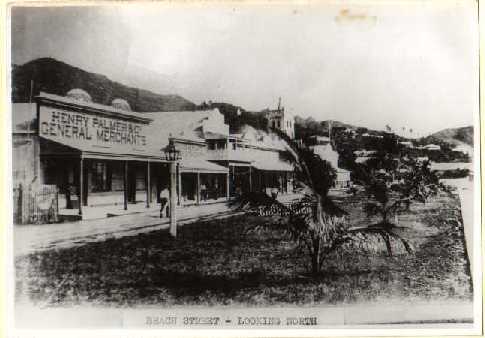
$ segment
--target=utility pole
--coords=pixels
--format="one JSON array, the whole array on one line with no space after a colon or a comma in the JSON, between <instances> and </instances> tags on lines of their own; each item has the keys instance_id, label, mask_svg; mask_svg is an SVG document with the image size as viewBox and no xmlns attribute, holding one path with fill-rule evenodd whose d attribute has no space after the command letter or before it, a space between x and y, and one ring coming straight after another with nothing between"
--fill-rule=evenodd
<instances>
[{"instance_id":1,"label":"utility pole","mask_svg":"<svg viewBox=\"0 0 485 338\"><path fill-rule=\"evenodd\" d=\"M172 236L175 237L177 236L177 191L176 183L177 179L177 163L173 160L169 165L170 186L169 195L170 203L169 207L170 213L170 227L169 231Z\"/></svg>"}]
</instances>

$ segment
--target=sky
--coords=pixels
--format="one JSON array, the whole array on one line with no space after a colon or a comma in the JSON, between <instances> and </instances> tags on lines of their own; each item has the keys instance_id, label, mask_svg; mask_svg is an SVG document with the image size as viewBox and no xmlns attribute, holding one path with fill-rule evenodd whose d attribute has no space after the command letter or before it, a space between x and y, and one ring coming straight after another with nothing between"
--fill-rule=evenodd
<instances>
[{"instance_id":1,"label":"sky","mask_svg":"<svg viewBox=\"0 0 485 338\"><path fill-rule=\"evenodd\" d=\"M13 7L11 17L11 58L13 63L21 64L40 57L51 57L89 71L104 74L113 80L163 94L178 94L196 103L204 101L228 102L252 111L276 106L280 96L284 107L295 115L322 120L330 119L382 130L387 124L400 133L403 127L415 130L410 136L422 136L445 128L471 125L478 110L478 29L475 1L414 1L402 2L369 2L367 6L354 2L296 2L292 3L276 2L272 5L232 3L168 3L88 7Z\"/></svg>"}]
</instances>

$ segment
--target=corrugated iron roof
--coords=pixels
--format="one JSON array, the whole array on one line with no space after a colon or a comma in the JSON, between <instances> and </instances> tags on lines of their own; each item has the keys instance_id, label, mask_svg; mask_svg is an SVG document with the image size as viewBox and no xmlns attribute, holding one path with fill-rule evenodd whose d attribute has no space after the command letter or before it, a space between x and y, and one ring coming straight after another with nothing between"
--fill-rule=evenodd
<instances>
[{"instance_id":1,"label":"corrugated iron roof","mask_svg":"<svg viewBox=\"0 0 485 338\"><path fill-rule=\"evenodd\" d=\"M217 173L228 173L228 168L223 166L218 165L200 158L183 158L180 162L180 166L181 172L196 172Z\"/></svg>"}]
</instances>

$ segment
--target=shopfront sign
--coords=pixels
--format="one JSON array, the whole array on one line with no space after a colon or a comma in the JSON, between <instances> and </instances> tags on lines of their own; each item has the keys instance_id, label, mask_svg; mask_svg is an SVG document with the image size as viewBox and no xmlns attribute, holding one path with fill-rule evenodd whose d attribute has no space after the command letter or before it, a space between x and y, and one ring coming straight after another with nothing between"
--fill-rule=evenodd
<instances>
[{"instance_id":1,"label":"shopfront sign","mask_svg":"<svg viewBox=\"0 0 485 338\"><path fill-rule=\"evenodd\" d=\"M146 134L147 124L111 117L107 117L90 113L70 111L46 106L41 106L39 110L39 132L40 136L60 143L69 144L75 143L81 145L100 146L104 147L119 146L146 146L147 141Z\"/></svg>"}]
</instances>

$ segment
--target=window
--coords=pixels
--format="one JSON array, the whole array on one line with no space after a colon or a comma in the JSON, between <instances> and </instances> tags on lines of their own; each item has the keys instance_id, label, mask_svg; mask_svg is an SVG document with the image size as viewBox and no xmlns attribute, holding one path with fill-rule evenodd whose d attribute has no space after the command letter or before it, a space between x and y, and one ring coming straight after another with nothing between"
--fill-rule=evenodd
<instances>
[{"instance_id":1,"label":"window","mask_svg":"<svg viewBox=\"0 0 485 338\"><path fill-rule=\"evenodd\" d=\"M281 128L281 121L278 121L278 128Z\"/></svg>"},{"instance_id":2,"label":"window","mask_svg":"<svg viewBox=\"0 0 485 338\"><path fill-rule=\"evenodd\" d=\"M209 141L208 144L208 149L211 150L215 150L215 145L214 141Z\"/></svg>"},{"instance_id":3,"label":"window","mask_svg":"<svg viewBox=\"0 0 485 338\"><path fill-rule=\"evenodd\" d=\"M272 127L275 128L276 128L276 121L273 120L272 123Z\"/></svg>"},{"instance_id":4,"label":"window","mask_svg":"<svg viewBox=\"0 0 485 338\"><path fill-rule=\"evenodd\" d=\"M111 171L109 167L107 162L96 161L92 163L91 174L91 192L96 192L111 191Z\"/></svg>"}]
</instances>

